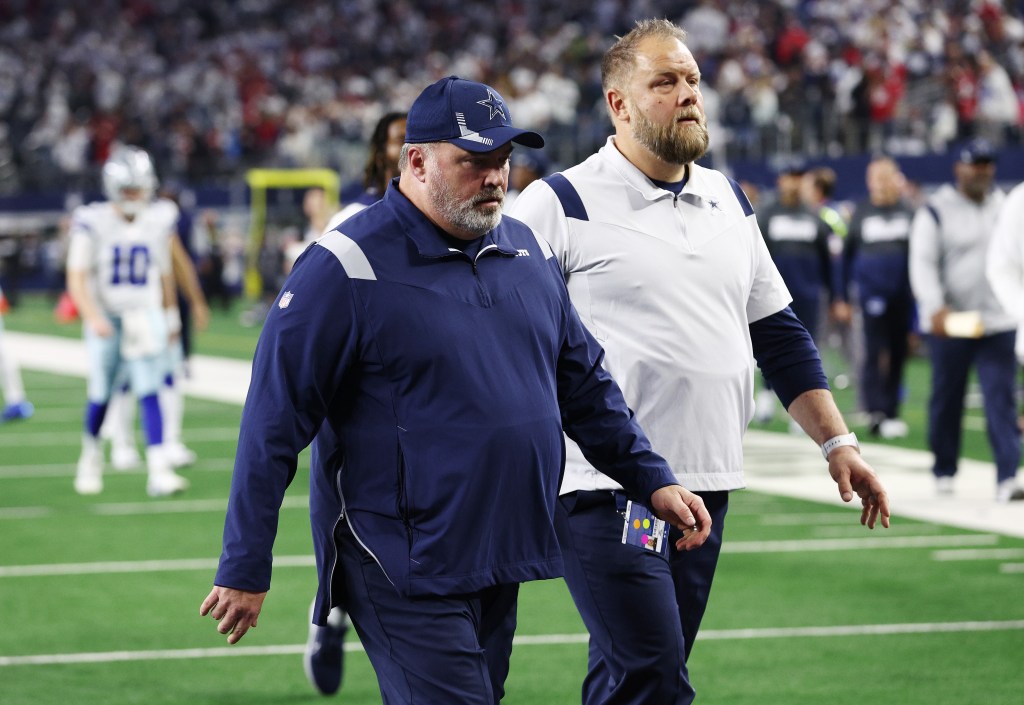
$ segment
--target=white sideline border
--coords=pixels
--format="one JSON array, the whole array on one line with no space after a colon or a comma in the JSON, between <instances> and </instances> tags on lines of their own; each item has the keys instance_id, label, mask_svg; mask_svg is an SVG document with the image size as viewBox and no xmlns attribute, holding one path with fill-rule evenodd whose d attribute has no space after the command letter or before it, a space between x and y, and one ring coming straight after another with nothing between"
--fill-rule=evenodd
<instances>
[{"instance_id":1,"label":"white sideline border","mask_svg":"<svg viewBox=\"0 0 1024 705\"><path fill-rule=\"evenodd\" d=\"M1010 631L1024 629L1024 620L980 621L937 623L904 623L865 625L846 625L823 627L769 628L720 630L701 630L700 641L842 637L849 636L882 636L886 635ZM160 650L72 653L0 657L0 667L27 666L162 660L203 659L218 657L299 655L304 653L305 644L246 646ZM540 646L588 643L588 634L551 634L547 635L527 635L514 637L514 646ZM364 651L361 643L354 640L344 643L344 650L348 652Z\"/></svg>"}]
</instances>

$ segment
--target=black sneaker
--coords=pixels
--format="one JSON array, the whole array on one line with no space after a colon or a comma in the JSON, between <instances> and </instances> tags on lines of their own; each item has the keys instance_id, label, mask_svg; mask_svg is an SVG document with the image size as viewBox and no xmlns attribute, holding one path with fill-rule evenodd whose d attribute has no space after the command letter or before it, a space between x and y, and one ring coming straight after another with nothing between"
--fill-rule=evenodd
<instances>
[{"instance_id":1,"label":"black sneaker","mask_svg":"<svg viewBox=\"0 0 1024 705\"><path fill-rule=\"evenodd\" d=\"M339 690L343 675L344 653L344 642L349 626L348 614L339 607L332 608L328 618L328 624L322 627L312 623L312 604L309 612L311 625L304 655L304 669L308 680L321 695L332 695Z\"/></svg>"}]
</instances>

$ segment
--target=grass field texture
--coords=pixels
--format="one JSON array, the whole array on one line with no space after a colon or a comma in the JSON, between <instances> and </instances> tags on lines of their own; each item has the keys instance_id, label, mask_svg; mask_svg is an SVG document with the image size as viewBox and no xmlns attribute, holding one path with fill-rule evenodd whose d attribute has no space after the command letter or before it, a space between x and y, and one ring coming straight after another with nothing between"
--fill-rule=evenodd
<instances>
[{"instance_id":1,"label":"grass field texture","mask_svg":"<svg viewBox=\"0 0 1024 705\"><path fill-rule=\"evenodd\" d=\"M237 646L228 647L211 620L198 617L198 606L210 588L216 564L240 414L237 406L192 398L187 405L186 440L201 459L185 473L193 483L189 493L172 499L148 500L142 472L108 473L102 496L81 498L71 490L86 388L82 379L25 370L25 384L38 412L29 422L0 425L0 703L7 705L237 704L326 702L305 683L300 660L315 579L307 512L308 473L301 469L286 498L276 548L274 582L258 627ZM726 544L709 611L689 665L700 703L711 705L837 705L876 702L898 705L1012 705L1023 701L1018 678L1024 645L1024 541L896 518L890 531L868 533L849 510L745 491L734 494L726 528ZM505 704L577 704L586 662L585 632L561 580L525 585ZM198 339L198 353L249 358L258 330L237 325L237 311L218 313L210 330ZM381 703L372 671L353 638L339 703ZM8 330L78 336L77 326L58 327L50 321L47 301L28 300L5 319ZM906 414L915 434L900 443L921 448L928 371L921 360L911 368ZM822 539L892 538L891 546L867 548L837 540L835 550L809 550ZM967 424L965 453L987 458L982 429ZM840 402L849 408L853 400L839 392Z\"/></svg>"}]
</instances>

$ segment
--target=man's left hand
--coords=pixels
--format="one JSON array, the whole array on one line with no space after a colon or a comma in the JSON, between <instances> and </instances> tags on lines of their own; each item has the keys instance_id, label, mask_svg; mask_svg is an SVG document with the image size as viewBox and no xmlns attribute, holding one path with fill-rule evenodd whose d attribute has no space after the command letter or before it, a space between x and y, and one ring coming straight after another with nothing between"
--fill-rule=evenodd
<instances>
[{"instance_id":1,"label":"man's left hand","mask_svg":"<svg viewBox=\"0 0 1024 705\"><path fill-rule=\"evenodd\" d=\"M843 502L851 502L855 492L861 499L862 505L861 524L873 529L877 520L881 517L881 525L888 529L890 525L890 510L888 494L875 472L861 456L858 450L852 447L838 447L830 453L828 457L830 475L836 482Z\"/></svg>"}]
</instances>

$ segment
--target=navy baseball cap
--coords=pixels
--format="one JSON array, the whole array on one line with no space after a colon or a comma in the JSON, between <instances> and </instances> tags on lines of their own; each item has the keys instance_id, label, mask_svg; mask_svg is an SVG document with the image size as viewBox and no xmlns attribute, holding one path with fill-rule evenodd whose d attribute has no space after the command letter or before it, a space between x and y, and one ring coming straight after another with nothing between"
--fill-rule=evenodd
<instances>
[{"instance_id":1,"label":"navy baseball cap","mask_svg":"<svg viewBox=\"0 0 1024 705\"><path fill-rule=\"evenodd\" d=\"M513 127L509 110L499 93L487 85L453 76L448 76L427 87L412 104L407 117L405 143L448 142L470 152L489 152L512 141L530 148L543 148L544 140L538 133Z\"/></svg>"},{"instance_id":2,"label":"navy baseball cap","mask_svg":"<svg viewBox=\"0 0 1024 705\"><path fill-rule=\"evenodd\" d=\"M780 176L784 175L801 176L805 174L808 170L807 164L800 156L791 155L779 159L776 168L776 174Z\"/></svg>"},{"instance_id":3,"label":"navy baseball cap","mask_svg":"<svg viewBox=\"0 0 1024 705\"><path fill-rule=\"evenodd\" d=\"M981 138L977 138L970 142L961 149L958 160L963 163L968 164L993 163L997 161L997 151L992 143L985 139Z\"/></svg>"}]
</instances>

